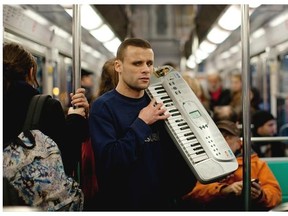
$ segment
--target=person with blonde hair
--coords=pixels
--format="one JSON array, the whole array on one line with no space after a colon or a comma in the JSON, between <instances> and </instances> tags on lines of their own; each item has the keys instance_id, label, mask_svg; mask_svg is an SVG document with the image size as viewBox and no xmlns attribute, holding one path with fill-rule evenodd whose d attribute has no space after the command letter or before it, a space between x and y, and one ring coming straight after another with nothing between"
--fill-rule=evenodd
<instances>
[{"instance_id":1,"label":"person with blonde hair","mask_svg":"<svg viewBox=\"0 0 288 216\"><path fill-rule=\"evenodd\" d=\"M192 77L190 74L186 73L185 72L182 76L192 90L198 98L207 111L209 111L209 102L205 94L202 86L200 82L196 77Z\"/></svg>"},{"instance_id":2,"label":"person with blonde hair","mask_svg":"<svg viewBox=\"0 0 288 216\"><path fill-rule=\"evenodd\" d=\"M224 88L220 74L217 72L209 72L207 75L207 84L208 88L209 102L210 109L213 113L214 111L214 107L219 106L229 105L231 98L230 90L225 88Z\"/></svg>"},{"instance_id":3,"label":"person with blonde hair","mask_svg":"<svg viewBox=\"0 0 288 216\"><path fill-rule=\"evenodd\" d=\"M231 101L229 105L234 109L238 116L241 114L242 108L242 77L241 73L237 72L239 73L233 73L231 76L231 83L230 87L231 95Z\"/></svg>"},{"instance_id":4,"label":"person with blonde hair","mask_svg":"<svg viewBox=\"0 0 288 216\"><path fill-rule=\"evenodd\" d=\"M101 75L99 88L97 93L97 97L101 96L104 93L113 89L117 86L118 80L118 75L114 67L115 58L113 58L107 60L102 67L102 70Z\"/></svg>"}]
</instances>

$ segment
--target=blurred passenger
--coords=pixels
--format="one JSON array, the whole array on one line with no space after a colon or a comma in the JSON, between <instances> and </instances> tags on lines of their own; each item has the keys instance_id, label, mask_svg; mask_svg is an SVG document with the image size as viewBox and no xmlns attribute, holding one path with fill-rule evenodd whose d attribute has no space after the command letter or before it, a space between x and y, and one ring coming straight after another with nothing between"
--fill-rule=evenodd
<instances>
[{"instance_id":1,"label":"blurred passenger","mask_svg":"<svg viewBox=\"0 0 288 216\"><path fill-rule=\"evenodd\" d=\"M194 176L165 129L163 120L168 118L170 114L165 114L166 108L161 109L163 103L156 104L154 99L150 100L145 90L149 85L154 63L154 53L149 42L136 38L131 38L123 41L118 48L115 63L115 69L118 74L119 80L116 88L102 95L93 102L89 118L92 143L96 160L96 168L99 185L99 201L95 206L102 210L133 210L143 211L160 210L170 210L177 209L182 196L192 189L196 181Z\"/></svg>"},{"instance_id":2,"label":"blurred passenger","mask_svg":"<svg viewBox=\"0 0 288 216\"><path fill-rule=\"evenodd\" d=\"M198 98L207 111L210 112L209 109L209 102L204 93L203 88L200 82L197 78L193 77L190 75L186 73L185 72L182 76L192 90Z\"/></svg>"},{"instance_id":3,"label":"blurred passenger","mask_svg":"<svg viewBox=\"0 0 288 216\"><path fill-rule=\"evenodd\" d=\"M37 88L39 85L36 78L37 66L35 59L32 54L19 44L13 43L7 43L3 45L3 131L3 139L4 143L10 142L18 136L22 130L31 98L35 95L39 94ZM60 150L65 170L67 175L72 176L75 168L75 164L77 160L74 156L75 152L79 152L82 141L87 137L88 131L88 122L86 118L89 106L89 105L85 96L85 89L79 87L75 94L70 94L72 102L71 106L68 111L68 114L65 120L65 114L59 101L55 99L50 100L44 105L42 115L40 121L40 130L45 134L52 138L57 144ZM73 105L79 107L74 110Z\"/></svg>"},{"instance_id":4,"label":"blurred passenger","mask_svg":"<svg viewBox=\"0 0 288 216\"><path fill-rule=\"evenodd\" d=\"M253 125L252 132L253 137L267 137L268 139L272 137L276 137L277 135L277 123L275 118L270 112L263 110L259 110L254 113L251 117L251 124ZM280 141L275 142L267 141L262 141L260 142L256 142L252 143L252 146L255 151L258 155L260 157L282 157L286 156L285 153L285 143L279 142Z\"/></svg>"},{"instance_id":5,"label":"blurred passenger","mask_svg":"<svg viewBox=\"0 0 288 216\"><path fill-rule=\"evenodd\" d=\"M94 73L92 72L90 72L84 69L81 69L81 88L84 88L85 90L85 95L87 99L89 104L92 102L95 96L93 93L94 81Z\"/></svg>"},{"instance_id":6,"label":"blurred passenger","mask_svg":"<svg viewBox=\"0 0 288 216\"><path fill-rule=\"evenodd\" d=\"M239 167L235 172L220 181L208 184L202 184L198 182L192 191L184 197L185 200L191 203L191 206L195 202L202 206L202 210L213 211L219 210L220 211L243 211L244 209L243 182L243 175L242 142L239 136L240 132L235 123L227 120L223 120L216 123L216 124L235 155L237 159ZM260 159L252 149L251 154L251 179L257 179L256 182L251 183L251 211L266 211L275 207L281 203L282 197L281 187L266 162Z\"/></svg>"},{"instance_id":7,"label":"blurred passenger","mask_svg":"<svg viewBox=\"0 0 288 216\"><path fill-rule=\"evenodd\" d=\"M250 91L250 115L252 116L255 112L260 110L260 108L262 100L260 96L260 94L258 90L256 88L252 87ZM239 125L242 125L243 123L243 110L241 109L240 113L238 115L238 119L237 121Z\"/></svg>"},{"instance_id":8,"label":"blurred passenger","mask_svg":"<svg viewBox=\"0 0 288 216\"><path fill-rule=\"evenodd\" d=\"M233 107L229 105L224 105L226 106L218 106L214 108L214 112L212 117L215 123L216 122L222 120L229 120L235 123L239 122L238 121L238 116L236 112Z\"/></svg>"},{"instance_id":9,"label":"blurred passenger","mask_svg":"<svg viewBox=\"0 0 288 216\"><path fill-rule=\"evenodd\" d=\"M113 89L117 86L118 80L118 74L115 70L114 66L115 58L111 59L110 59L105 62L102 68L100 83L99 88L97 93L97 97L98 97L107 92Z\"/></svg>"},{"instance_id":10,"label":"blurred passenger","mask_svg":"<svg viewBox=\"0 0 288 216\"><path fill-rule=\"evenodd\" d=\"M235 111L237 115L241 115L240 114L242 110L242 77L241 73L233 73L231 77L231 84L230 88L231 94L231 100L230 105Z\"/></svg>"},{"instance_id":11,"label":"blurred passenger","mask_svg":"<svg viewBox=\"0 0 288 216\"><path fill-rule=\"evenodd\" d=\"M213 113L214 111L214 107L219 106L230 105L228 104L232 101L231 100L230 90L224 88L222 83L222 79L219 73L215 72L213 73L208 73L207 78L208 93L210 98L209 99L209 103L210 109Z\"/></svg>"},{"instance_id":12,"label":"blurred passenger","mask_svg":"<svg viewBox=\"0 0 288 216\"><path fill-rule=\"evenodd\" d=\"M241 125L243 120L242 121L243 116L242 107L243 102L242 99L242 74L240 73L233 73L231 77L231 85L230 89L231 93L231 100L230 105L235 111L238 117L238 121ZM260 109L260 104L262 100L261 99L259 91L254 87L251 87L251 90L249 91L250 105L250 110L251 114Z\"/></svg>"},{"instance_id":13,"label":"blurred passenger","mask_svg":"<svg viewBox=\"0 0 288 216\"><path fill-rule=\"evenodd\" d=\"M90 137L82 143L82 152L81 175L81 185L85 196L84 211L95 210L95 203L98 203L97 198L98 189L99 190L97 177L95 172L96 166L95 162L95 158L91 142L91 138ZM99 88L97 92L96 99L105 93L113 89L117 86L118 80L118 74L114 68L114 64L115 58L106 61L103 66L101 76Z\"/></svg>"},{"instance_id":14,"label":"blurred passenger","mask_svg":"<svg viewBox=\"0 0 288 216\"><path fill-rule=\"evenodd\" d=\"M22 47L22 46L15 43L9 43L3 45L3 70L4 74L3 79L4 95L3 104L3 114L4 120L3 127L4 135L3 133L4 142L8 142L20 133L23 125L31 98L40 92L36 89L39 85L36 78L37 66L35 59L32 54ZM41 129L45 134L49 136L58 144L62 154L63 161L65 166L65 170L69 170L70 161L75 159L70 157L70 151L80 146L82 140L87 136L88 124L86 117L86 112L88 112L88 103L85 97L85 90L82 88L77 89L75 96L71 92L72 105L80 106L77 109L69 108L68 115L66 119L61 105L59 101L53 98L53 103L49 103L44 108L43 115L41 118Z\"/></svg>"},{"instance_id":15,"label":"blurred passenger","mask_svg":"<svg viewBox=\"0 0 288 216\"><path fill-rule=\"evenodd\" d=\"M261 99L260 93L258 89L254 87L251 87L250 95L251 107L251 113L257 112L255 111L262 109L260 108L262 101L262 97Z\"/></svg>"}]
</instances>

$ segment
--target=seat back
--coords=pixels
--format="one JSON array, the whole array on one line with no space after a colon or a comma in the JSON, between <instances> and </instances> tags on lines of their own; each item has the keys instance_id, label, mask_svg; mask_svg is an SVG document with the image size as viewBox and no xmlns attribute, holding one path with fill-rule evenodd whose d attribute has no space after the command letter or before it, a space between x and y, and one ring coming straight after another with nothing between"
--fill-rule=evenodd
<instances>
[{"instance_id":1,"label":"seat back","mask_svg":"<svg viewBox=\"0 0 288 216\"><path fill-rule=\"evenodd\" d=\"M269 167L278 181L280 185L282 192L282 203L288 202L288 158L286 157L281 157L277 158L260 158L266 161Z\"/></svg>"}]
</instances>

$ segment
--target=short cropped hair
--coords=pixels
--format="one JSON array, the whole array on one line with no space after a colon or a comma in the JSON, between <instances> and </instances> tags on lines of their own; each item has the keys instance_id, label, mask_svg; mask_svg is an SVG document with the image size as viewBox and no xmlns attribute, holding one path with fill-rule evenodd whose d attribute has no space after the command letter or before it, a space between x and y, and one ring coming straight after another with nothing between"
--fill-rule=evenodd
<instances>
[{"instance_id":1,"label":"short cropped hair","mask_svg":"<svg viewBox=\"0 0 288 216\"><path fill-rule=\"evenodd\" d=\"M121 61L125 60L124 59L125 51L126 50L128 46L140 47L143 48L152 49L152 48L151 44L147 41L143 39L137 38L128 38L123 41L118 48L116 58L117 59Z\"/></svg>"}]
</instances>

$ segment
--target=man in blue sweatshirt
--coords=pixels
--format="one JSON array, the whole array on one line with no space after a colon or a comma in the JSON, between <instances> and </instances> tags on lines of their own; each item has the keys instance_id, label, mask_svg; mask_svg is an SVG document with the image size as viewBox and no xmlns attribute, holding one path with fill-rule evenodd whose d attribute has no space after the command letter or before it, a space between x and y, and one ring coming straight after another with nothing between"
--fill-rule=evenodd
<instances>
[{"instance_id":1,"label":"man in blue sweatshirt","mask_svg":"<svg viewBox=\"0 0 288 216\"><path fill-rule=\"evenodd\" d=\"M164 127L164 120L170 116L165 113L166 109L162 108L162 103L156 104L155 98L151 101L144 91L150 84L150 77L153 71L154 53L150 44L148 41L136 38L130 38L122 42L118 49L115 64L115 69L119 76L119 81L116 88L106 93L97 99L92 105L89 116L90 132L96 160L96 170L99 186L99 190L95 204L98 210L106 210L110 211L115 210L148 211L181 210L180 198L194 187L196 180L192 172L180 154Z\"/></svg>"}]
</instances>

